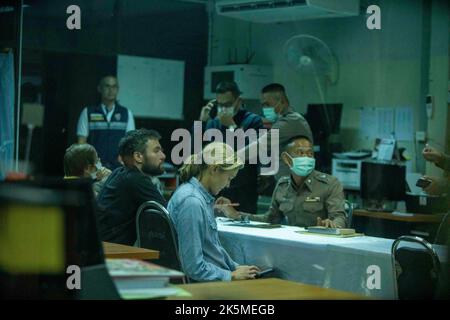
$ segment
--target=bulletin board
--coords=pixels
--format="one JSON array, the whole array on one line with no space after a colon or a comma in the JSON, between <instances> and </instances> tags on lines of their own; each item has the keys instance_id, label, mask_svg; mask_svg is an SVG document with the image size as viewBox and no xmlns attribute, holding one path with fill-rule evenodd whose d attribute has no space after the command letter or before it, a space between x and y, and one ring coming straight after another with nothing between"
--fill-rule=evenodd
<instances>
[{"instance_id":1,"label":"bulletin board","mask_svg":"<svg viewBox=\"0 0 450 320\"><path fill-rule=\"evenodd\" d=\"M183 120L183 114L184 74L185 65L185 61L170 60L136 56L118 55L117 62L117 72L120 88L118 97L119 103L128 108L132 111L135 117L164 119Z\"/></svg>"}]
</instances>

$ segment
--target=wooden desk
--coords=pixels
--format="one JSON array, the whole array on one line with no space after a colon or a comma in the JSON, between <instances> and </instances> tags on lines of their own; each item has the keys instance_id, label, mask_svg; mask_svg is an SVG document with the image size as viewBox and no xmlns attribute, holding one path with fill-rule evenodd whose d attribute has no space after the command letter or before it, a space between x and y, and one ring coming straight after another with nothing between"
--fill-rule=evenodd
<instances>
[{"instance_id":1,"label":"wooden desk","mask_svg":"<svg viewBox=\"0 0 450 320\"><path fill-rule=\"evenodd\" d=\"M159 259L159 251L142 248L107 242L103 242L104 254L105 252L105 258L116 259L133 259L148 260Z\"/></svg>"},{"instance_id":2,"label":"wooden desk","mask_svg":"<svg viewBox=\"0 0 450 320\"><path fill-rule=\"evenodd\" d=\"M358 209L353 210L353 215L378 219L382 219L396 221L400 221L414 223L440 223L445 214L414 214L410 216L396 215L391 212L381 212L364 210Z\"/></svg>"},{"instance_id":3,"label":"wooden desk","mask_svg":"<svg viewBox=\"0 0 450 320\"><path fill-rule=\"evenodd\" d=\"M179 285L179 287L191 293L191 297L168 297L172 300L267 300L313 300L311 299L323 300L367 299L368 298L353 293L318 287L280 279L271 278L269 279L245 280L241 281L221 282L195 283L193 284Z\"/></svg>"}]
</instances>

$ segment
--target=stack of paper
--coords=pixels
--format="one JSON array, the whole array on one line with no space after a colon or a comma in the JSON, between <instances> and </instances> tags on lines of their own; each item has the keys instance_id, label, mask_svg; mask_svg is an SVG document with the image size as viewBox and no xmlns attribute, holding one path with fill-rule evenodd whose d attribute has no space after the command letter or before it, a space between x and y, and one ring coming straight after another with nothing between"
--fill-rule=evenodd
<instances>
[{"instance_id":1,"label":"stack of paper","mask_svg":"<svg viewBox=\"0 0 450 320\"><path fill-rule=\"evenodd\" d=\"M138 260L126 259L106 259L106 264L109 272L120 294L124 299L149 298L163 297L178 294L179 288L169 286L169 282L171 278L180 278L184 276L182 272L162 267L155 264Z\"/></svg>"},{"instance_id":2,"label":"stack of paper","mask_svg":"<svg viewBox=\"0 0 450 320\"><path fill-rule=\"evenodd\" d=\"M327 236L343 238L352 237L363 236L363 234L355 232L355 229L337 228L328 228L320 226L314 226L306 228L306 230L296 231L298 233L303 234L307 234L323 236Z\"/></svg>"}]
</instances>

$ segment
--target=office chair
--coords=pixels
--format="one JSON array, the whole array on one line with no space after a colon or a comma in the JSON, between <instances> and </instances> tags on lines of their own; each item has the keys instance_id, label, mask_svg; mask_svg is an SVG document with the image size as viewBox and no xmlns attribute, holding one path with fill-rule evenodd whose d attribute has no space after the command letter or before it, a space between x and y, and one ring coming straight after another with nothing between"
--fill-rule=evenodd
<instances>
[{"instance_id":1,"label":"office chair","mask_svg":"<svg viewBox=\"0 0 450 320\"><path fill-rule=\"evenodd\" d=\"M345 214L347 221L347 228L351 228L352 227L352 223L353 207L353 203L347 200L345 200L344 208Z\"/></svg>"},{"instance_id":2,"label":"office chair","mask_svg":"<svg viewBox=\"0 0 450 320\"><path fill-rule=\"evenodd\" d=\"M136 222L137 240L136 245L140 247L157 250L159 251L160 255L158 262L159 265L175 270L182 271L182 266L178 251L177 236L168 212L162 205L154 201L147 201L138 208ZM183 283L187 282L186 277L182 279Z\"/></svg>"},{"instance_id":3,"label":"office chair","mask_svg":"<svg viewBox=\"0 0 450 320\"><path fill-rule=\"evenodd\" d=\"M399 300L424 299L434 299L439 285L440 267L440 261L433 247L425 240L416 236L401 236L394 241L391 248L391 253L394 276L395 291ZM402 241L411 242L420 244L423 248L398 247Z\"/></svg>"}]
</instances>

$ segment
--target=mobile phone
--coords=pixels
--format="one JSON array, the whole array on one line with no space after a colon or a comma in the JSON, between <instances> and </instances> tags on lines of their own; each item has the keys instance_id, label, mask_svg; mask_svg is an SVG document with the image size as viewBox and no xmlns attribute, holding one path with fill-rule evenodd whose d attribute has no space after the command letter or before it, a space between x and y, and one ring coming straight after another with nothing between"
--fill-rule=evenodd
<instances>
[{"instance_id":1,"label":"mobile phone","mask_svg":"<svg viewBox=\"0 0 450 320\"><path fill-rule=\"evenodd\" d=\"M274 272L274 269L272 268L268 268L264 270L257 273L255 277L256 278L260 278L270 273Z\"/></svg>"},{"instance_id":2,"label":"mobile phone","mask_svg":"<svg viewBox=\"0 0 450 320\"><path fill-rule=\"evenodd\" d=\"M213 103L213 105L209 113L209 117L212 119L213 119L217 116L218 110L218 103L216 99Z\"/></svg>"},{"instance_id":3,"label":"mobile phone","mask_svg":"<svg viewBox=\"0 0 450 320\"><path fill-rule=\"evenodd\" d=\"M425 188L429 186L432 181L424 178L419 178L416 183L416 187L417 186L421 188Z\"/></svg>"}]
</instances>

